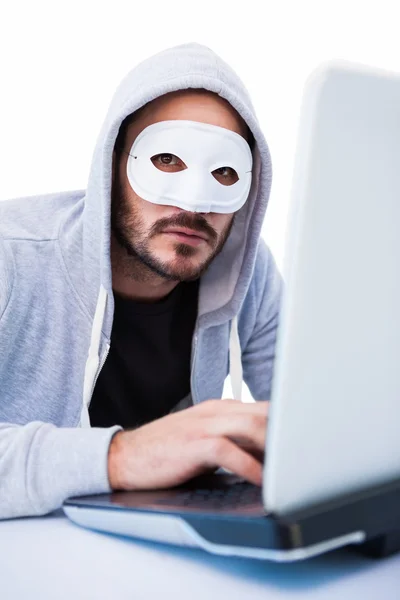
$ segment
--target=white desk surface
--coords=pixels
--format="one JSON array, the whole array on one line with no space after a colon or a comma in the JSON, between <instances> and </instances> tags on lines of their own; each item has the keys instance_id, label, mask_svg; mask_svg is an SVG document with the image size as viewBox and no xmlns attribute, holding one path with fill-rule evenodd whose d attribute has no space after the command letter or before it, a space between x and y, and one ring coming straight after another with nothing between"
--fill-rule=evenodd
<instances>
[{"instance_id":1,"label":"white desk surface","mask_svg":"<svg viewBox=\"0 0 400 600\"><path fill-rule=\"evenodd\" d=\"M344 550L299 563L281 564L245 559L218 557L196 550L179 548L120 538L83 529L70 522L59 511L44 518L29 518L0 522L0 599L5 600L111 600L150 600L154 599L195 600L257 600L305 598L312 600L400 600L400 554L385 560L368 559Z\"/></svg>"}]
</instances>

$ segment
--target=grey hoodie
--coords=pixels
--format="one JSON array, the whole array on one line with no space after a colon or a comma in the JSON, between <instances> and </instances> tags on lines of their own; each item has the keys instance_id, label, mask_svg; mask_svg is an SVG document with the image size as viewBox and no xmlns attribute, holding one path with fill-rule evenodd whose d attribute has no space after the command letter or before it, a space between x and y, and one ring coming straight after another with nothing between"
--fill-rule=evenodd
<instances>
[{"instance_id":1,"label":"grey hoodie","mask_svg":"<svg viewBox=\"0 0 400 600\"><path fill-rule=\"evenodd\" d=\"M114 307L110 261L110 199L112 152L120 124L124 118L149 101L168 92L191 87L210 90L227 99L248 124L255 138L253 182L248 200L237 216L235 224L223 250L201 279L198 314L192 349L191 397L194 404L220 396L230 367L236 396L240 396L240 384L242 375L255 399L269 399L281 289L281 278L268 247L259 238L270 192L271 168L269 151L244 85L230 67L208 48L198 44L184 44L162 52L137 65L120 84L113 98L96 144L86 190L15 199L0 203L0 518L43 514L59 507L68 496L110 491L107 473L107 458L110 441L118 428L90 428L87 410L97 377L109 350Z\"/></svg>"}]
</instances>

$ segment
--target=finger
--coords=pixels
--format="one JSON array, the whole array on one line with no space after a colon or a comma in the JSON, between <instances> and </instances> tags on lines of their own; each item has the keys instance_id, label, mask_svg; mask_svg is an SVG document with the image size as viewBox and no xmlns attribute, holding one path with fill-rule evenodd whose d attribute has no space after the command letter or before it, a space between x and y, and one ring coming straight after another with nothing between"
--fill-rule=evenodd
<instances>
[{"instance_id":1,"label":"finger","mask_svg":"<svg viewBox=\"0 0 400 600\"><path fill-rule=\"evenodd\" d=\"M214 465L224 468L256 485L261 486L262 482L262 464L252 456L246 452L229 440L224 438L212 438L203 441L201 452L202 452L205 466L209 467Z\"/></svg>"},{"instance_id":2,"label":"finger","mask_svg":"<svg viewBox=\"0 0 400 600\"><path fill-rule=\"evenodd\" d=\"M230 413L221 417L212 417L202 420L201 426L206 437L224 437L229 438L241 445L248 444L260 451L264 451L267 423L266 415L262 414L261 415L248 412L242 414Z\"/></svg>"},{"instance_id":3,"label":"finger","mask_svg":"<svg viewBox=\"0 0 400 600\"><path fill-rule=\"evenodd\" d=\"M194 407L191 408L203 414L225 414L231 412L236 412L240 414L246 413L255 414L263 414L268 416L269 405L269 401L260 401L249 403L245 403L237 400L229 399L221 399L219 400L209 400L202 402Z\"/></svg>"},{"instance_id":4,"label":"finger","mask_svg":"<svg viewBox=\"0 0 400 600\"><path fill-rule=\"evenodd\" d=\"M261 450L252 446L248 444L241 444L235 440L231 440L243 450L252 456L261 463L264 463L265 459L265 447Z\"/></svg>"}]
</instances>

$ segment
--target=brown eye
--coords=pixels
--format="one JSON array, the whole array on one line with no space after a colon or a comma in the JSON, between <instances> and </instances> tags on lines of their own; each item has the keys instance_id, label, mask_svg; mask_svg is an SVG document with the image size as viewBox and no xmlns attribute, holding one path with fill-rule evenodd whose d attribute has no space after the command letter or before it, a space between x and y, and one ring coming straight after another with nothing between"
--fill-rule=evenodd
<instances>
[{"instance_id":1,"label":"brown eye","mask_svg":"<svg viewBox=\"0 0 400 600\"><path fill-rule=\"evenodd\" d=\"M160 170L166 172L175 172L180 171L187 168L184 162L177 156L171 153L162 153L151 157L152 163Z\"/></svg>"},{"instance_id":2,"label":"brown eye","mask_svg":"<svg viewBox=\"0 0 400 600\"><path fill-rule=\"evenodd\" d=\"M173 164L174 162L174 155L170 154L163 154L159 156L160 161L164 164Z\"/></svg>"},{"instance_id":3,"label":"brown eye","mask_svg":"<svg viewBox=\"0 0 400 600\"><path fill-rule=\"evenodd\" d=\"M233 168L224 166L214 170L212 174L217 181L223 185L229 186L235 184L239 179L237 172Z\"/></svg>"}]
</instances>

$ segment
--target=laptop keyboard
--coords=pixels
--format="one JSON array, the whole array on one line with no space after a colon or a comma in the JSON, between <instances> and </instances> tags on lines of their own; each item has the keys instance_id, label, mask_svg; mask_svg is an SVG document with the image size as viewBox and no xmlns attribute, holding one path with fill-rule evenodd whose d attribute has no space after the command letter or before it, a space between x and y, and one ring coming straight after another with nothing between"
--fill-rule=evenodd
<instances>
[{"instance_id":1,"label":"laptop keyboard","mask_svg":"<svg viewBox=\"0 0 400 600\"><path fill-rule=\"evenodd\" d=\"M171 505L181 507L201 509L228 509L237 508L257 504L262 504L262 493L261 488L252 484L245 482L242 482L229 485L223 488L219 487L213 488L195 489L178 492L171 498L160 499L156 504Z\"/></svg>"}]
</instances>

